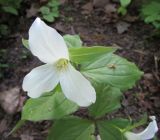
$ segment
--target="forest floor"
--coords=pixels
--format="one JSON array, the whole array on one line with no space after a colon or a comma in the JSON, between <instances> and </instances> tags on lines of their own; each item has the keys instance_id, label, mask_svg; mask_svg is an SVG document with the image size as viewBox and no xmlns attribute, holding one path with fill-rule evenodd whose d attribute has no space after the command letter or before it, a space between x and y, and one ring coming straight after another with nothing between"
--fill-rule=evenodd
<instances>
[{"instance_id":1,"label":"forest floor","mask_svg":"<svg viewBox=\"0 0 160 140\"><path fill-rule=\"evenodd\" d=\"M119 47L119 49L116 53L135 63L144 73L144 75L134 88L126 92L122 101L122 109L118 110L117 116L130 116L134 119L140 118L146 113L149 115L155 115L157 119L160 128L160 61L158 60L160 56L160 38L156 37L153 37L154 30L152 26L144 23L138 18L135 5L129 7L129 14L124 17L119 16L115 11L104 10L103 6L94 9L92 3L88 2L82 2L78 0L75 2L69 2L61 5L60 12L60 17L53 23L49 25L57 29L62 34L78 34L87 46L95 45L114 46ZM0 39L0 62L7 65L0 69L1 76L0 79L0 101L7 97L5 104L1 103L2 108L0 110L0 140L44 140L48 132L48 128L51 126L51 122L46 121L34 123L28 122L13 135L6 137L6 136L20 118L20 112L24 103L27 98L26 94L21 88L23 77L33 68L40 65L40 61L32 55L27 49L23 47L21 41L22 37L28 38L28 30L35 17L29 18L26 17L27 11L35 1L29 1L21 5L24 7L19 16L15 17L11 16L7 24L11 27L11 35ZM85 111L81 110L77 114L81 115L85 114Z\"/></svg>"}]
</instances>

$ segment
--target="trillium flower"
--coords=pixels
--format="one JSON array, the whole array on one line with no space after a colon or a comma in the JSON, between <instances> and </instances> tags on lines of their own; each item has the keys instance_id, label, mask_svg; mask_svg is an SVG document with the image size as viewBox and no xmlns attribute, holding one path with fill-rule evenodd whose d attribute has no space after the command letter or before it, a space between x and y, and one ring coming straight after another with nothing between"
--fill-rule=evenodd
<instances>
[{"instance_id":1,"label":"trillium flower","mask_svg":"<svg viewBox=\"0 0 160 140\"><path fill-rule=\"evenodd\" d=\"M46 25L40 18L36 18L36 19L31 26L29 30L29 48L33 55L37 56L41 61L45 63L44 65L35 68L29 73L24 77L23 84L22 86L24 90L28 92L28 96L32 98L36 98L41 96L42 95L46 92L52 91L57 85L59 83L64 94L68 99L76 103L80 106L86 107L95 102L96 98L96 94L95 90L89 81L78 71L70 64L69 55L68 49L64 40L62 36L54 29Z\"/></svg>"},{"instance_id":2,"label":"trillium flower","mask_svg":"<svg viewBox=\"0 0 160 140\"><path fill-rule=\"evenodd\" d=\"M145 130L141 132L136 134L137 133L127 132L125 134L125 138L126 136L127 140L149 140L153 138L154 138L155 134L158 130L158 128L155 118L156 120L155 116L151 116L150 118L152 119L152 123L151 121Z\"/></svg>"}]
</instances>

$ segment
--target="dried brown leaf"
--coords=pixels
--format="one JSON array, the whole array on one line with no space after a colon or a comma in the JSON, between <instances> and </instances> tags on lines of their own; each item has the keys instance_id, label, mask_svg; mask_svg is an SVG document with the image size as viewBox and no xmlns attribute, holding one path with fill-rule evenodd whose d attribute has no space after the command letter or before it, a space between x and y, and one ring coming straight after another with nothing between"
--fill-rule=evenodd
<instances>
[{"instance_id":1,"label":"dried brown leaf","mask_svg":"<svg viewBox=\"0 0 160 140\"><path fill-rule=\"evenodd\" d=\"M116 5L114 4L107 4L105 7L105 12L106 14L110 14L116 12L117 10Z\"/></svg>"},{"instance_id":2,"label":"dried brown leaf","mask_svg":"<svg viewBox=\"0 0 160 140\"><path fill-rule=\"evenodd\" d=\"M7 112L9 114L13 114L17 112L17 108L19 107L20 97L20 91L19 87L15 87L6 91L0 92L0 104L6 113Z\"/></svg>"},{"instance_id":3,"label":"dried brown leaf","mask_svg":"<svg viewBox=\"0 0 160 140\"><path fill-rule=\"evenodd\" d=\"M93 5L96 7L100 7L104 8L109 2L110 4L110 0L93 0Z\"/></svg>"},{"instance_id":4,"label":"dried brown leaf","mask_svg":"<svg viewBox=\"0 0 160 140\"><path fill-rule=\"evenodd\" d=\"M36 16L39 11L39 7L37 5L33 4L32 4L30 8L30 9L27 10L26 13L27 11L26 17L29 18Z\"/></svg>"},{"instance_id":5,"label":"dried brown leaf","mask_svg":"<svg viewBox=\"0 0 160 140\"><path fill-rule=\"evenodd\" d=\"M120 35L121 34L127 31L130 26L130 24L126 22L122 21L119 21L116 25L117 31Z\"/></svg>"},{"instance_id":6,"label":"dried brown leaf","mask_svg":"<svg viewBox=\"0 0 160 140\"><path fill-rule=\"evenodd\" d=\"M90 14L93 10L93 3L92 2L88 2L88 3L82 6L82 14Z\"/></svg>"}]
</instances>

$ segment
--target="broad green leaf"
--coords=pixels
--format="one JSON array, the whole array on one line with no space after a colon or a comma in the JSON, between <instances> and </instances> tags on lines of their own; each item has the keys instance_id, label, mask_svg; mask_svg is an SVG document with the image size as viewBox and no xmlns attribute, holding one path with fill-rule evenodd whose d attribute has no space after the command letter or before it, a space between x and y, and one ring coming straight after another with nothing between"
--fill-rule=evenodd
<instances>
[{"instance_id":1,"label":"broad green leaf","mask_svg":"<svg viewBox=\"0 0 160 140\"><path fill-rule=\"evenodd\" d=\"M154 25L156 29L160 29L160 21L158 22L154 21L152 24ZM157 32L157 37L159 34L158 33L160 32Z\"/></svg>"},{"instance_id":2,"label":"broad green leaf","mask_svg":"<svg viewBox=\"0 0 160 140\"><path fill-rule=\"evenodd\" d=\"M90 115L97 118L97 117L101 117L105 115L107 113L109 113L121 107L120 100L122 93L121 94L120 89L114 87L108 86L104 87L106 86L100 86L96 88L97 97L96 102L97 103L93 104L89 107L89 111Z\"/></svg>"},{"instance_id":3,"label":"broad green leaf","mask_svg":"<svg viewBox=\"0 0 160 140\"><path fill-rule=\"evenodd\" d=\"M52 7L58 7L60 4L61 3L57 0L51 0L53 1L49 1L47 5L47 6Z\"/></svg>"},{"instance_id":4,"label":"broad green leaf","mask_svg":"<svg viewBox=\"0 0 160 140\"><path fill-rule=\"evenodd\" d=\"M159 9L160 5L160 1L158 0L153 0L155 1L150 1L142 6L140 15L142 15L140 16L144 19L145 23L151 23L156 29L160 29L160 7Z\"/></svg>"},{"instance_id":5,"label":"broad green leaf","mask_svg":"<svg viewBox=\"0 0 160 140\"><path fill-rule=\"evenodd\" d=\"M150 1L150 2L143 5L141 11L141 13L142 15L148 17L146 16L158 15L159 15L159 16L156 17L159 17L160 16L160 8L159 9L160 5L160 2L158 1Z\"/></svg>"},{"instance_id":6,"label":"broad green leaf","mask_svg":"<svg viewBox=\"0 0 160 140\"><path fill-rule=\"evenodd\" d=\"M14 15L18 15L18 13L17 9L11 6L5 6L1 8L6 12Z\"/></svg>"},{"instance_id":7,"label":"broad green leaf","mask_svg":"<svg viewBox=\"0 0 160 140\"><path fill-rule=\"evenodd\" d=\"M106 120L102 121L99 121L97 122L99 134L100 134L101 140L125 140L125 137L123 135L123 129L124 129L130 125L130 122L128 120L124 119L112 119L114 120L104 121Z\"/></svg>"},{"instance_id":8,"label":"broad green leaf","mask_svg":"<svg viewBox=\"0 0 160 140\"><path fill-rule=\"evenodd\" d=\"M95 130L95 126L94 125L91 121L83 119L76 117L71 117L67 118L55 121L52 127L47 140L95 140L94 135L93 135Z\"/></svg>"},{"instance_id":9,"label":"broad green leaf","mask_svg":"<svg viewBox=\"0 0 160 140\"><path fill-rule=\"evenodd\" d=\"M27 39L22 38L22 43L25 48L29 49L29 43Z\"/></svg>"},{"instance_id":10,"label":"broad green leaf","mask_svg":"<svg viewBox=\"0 0 160 140\"><path fill-rule=\"evenodd\" d=\"M79 36L80 35L72 35L66 34L68 35L64 35L63 37L69 49L70 48L75 48L73 47L77 48L82 47L82 42Z\"/></svg>"},{"instance_id":11,"label":"broad green leaf","mask_svg":"<svg viewBox=\"0 0 160 140\"><path fill-rule=\"evenodd\" d=\"M160 21L160 16L159 16L155 14L156 15L152 15L145 18L145 22L147 23L151 23L157 20ZM159 22L159 24L160 24L160 23Z\"/></svg>"},{"instance_id":12,"label":"broad green leaf","mask_svg":"<svg viewBox=\"0 0 160 140\"><path fill-rule=\"evenodd\" d=\"M85 63L91 62L97 59L103 55L105 55L113 52L117 49L110 47L94 46L92 47L87 47L73 48L69 48L70 58L72 62L80 64Z\"/></svg>"},{"instance_id":13,"label":"broad green leaf","mask_svg":"<svg viewBox=\"0 0 160 140\"><path fill-rule=\"evenodd\" d=\"M120 0L120 3L122 7L127 7L131 2L131 0Z\"/></svg>"},{"instance_id":14,"label":"broad green leaf","mask_svg":"<svg viewBox=\"0 0 160 140\"><path fill-rule=\"evenodd\" d=\"M81 72L88 78L93 82L95 82L101 84L106 84L110 85L114 87L120 88L122 90L126 90L132 88L135 84L136 81L140 79L141 75L143 74L137 67L134 63L132 63L121 57L113 54L108 54L110 55L106 55L97 60L93 62L88 65L81 67Z\"/></svg>"},{"instance_id":15,"label":"broad green leaf","mask_svg":"<svg viewBox=\"0 0 160 140\"><path fill-rule=\"evenodd\" d=\"M54 17L59 17L59 11L54 9L55 8L51 9L51 13L50 14Z\"/></svg>"},{"instance_id":16,"label":"broad green leaf","mask_svg":"<svg viewBox=\"0 0 160 140\"><path fill-rule=\"evenodd\" d=\"M53 13L51 13L47 15L43 15L43 17L46 21L51 22L53 22L55 19L52 14Z\"/></svg>"},{"instance_id":17,"label":"broad green leaf","mask_svg":"<svg viewBox=\"0 0 160 140\"><path fill-rule=\"evenodd\" d=\"M43 15L48 15L50 13L50 9L46 6L42 6L39 10Z\"/></svg>"},{"instance_id":18,"label":"broad green leaf","mask_svg":"<svg viewBox=\"0 0 160 140\"><path fill-rule=\"evenodd\" d=\"M55 92L55 93L49 96L43 96L36 99L29 99L25 105L22 112L22 120L30 120L34 121L47 120L58 119L70 114L74 112L78 109L78 106L74 103L65 98L64 94L62 92L58 91Z\"/></svg>"}]
</instances>

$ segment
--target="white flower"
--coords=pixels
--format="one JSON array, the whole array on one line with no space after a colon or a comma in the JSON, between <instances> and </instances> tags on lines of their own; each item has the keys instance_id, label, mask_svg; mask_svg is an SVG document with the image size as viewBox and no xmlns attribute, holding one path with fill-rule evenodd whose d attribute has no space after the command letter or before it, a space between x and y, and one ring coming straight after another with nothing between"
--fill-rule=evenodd
<instances>
[{"instance_id":1,"label":"white flower","mask_svg":"<svg viewBox=\"0 0 160 140\"><path fill-rule=\"evenodd\" d=\"M158 130L158 128L155 118L155 116L151 116L150 118L152 119L152 122L150 122L146 129L143 131L137 134L136 133L128 132L125 133L125 138L126 136L127 140L148 140L154 138L155 134Z\"/></svg>"},{"instance_id":2,"label":"white flower","mask_svg":"<svg viewBox=\"0 0 160 140\"><path fill-rule=\"evenodd\" d=\"M66 97L70 100L76 103L80 106L82 106L86 107L95 102L96 98L96 94L95 90L89 81L78 71L69 63L69 56L68 49L62 36L54 29L46 25L40 18L36 18L36 19L29 29L29 48L33 55L37 56L42 62L47 63L43 65L33 69L30 73L25 76L22 87L23 87L24 91L27 91L29 97L34 98L40 97L43 93L48 92L52 90L56 87L59 82L60 84L63 92Z\"/></svg>"}]
</instances>

